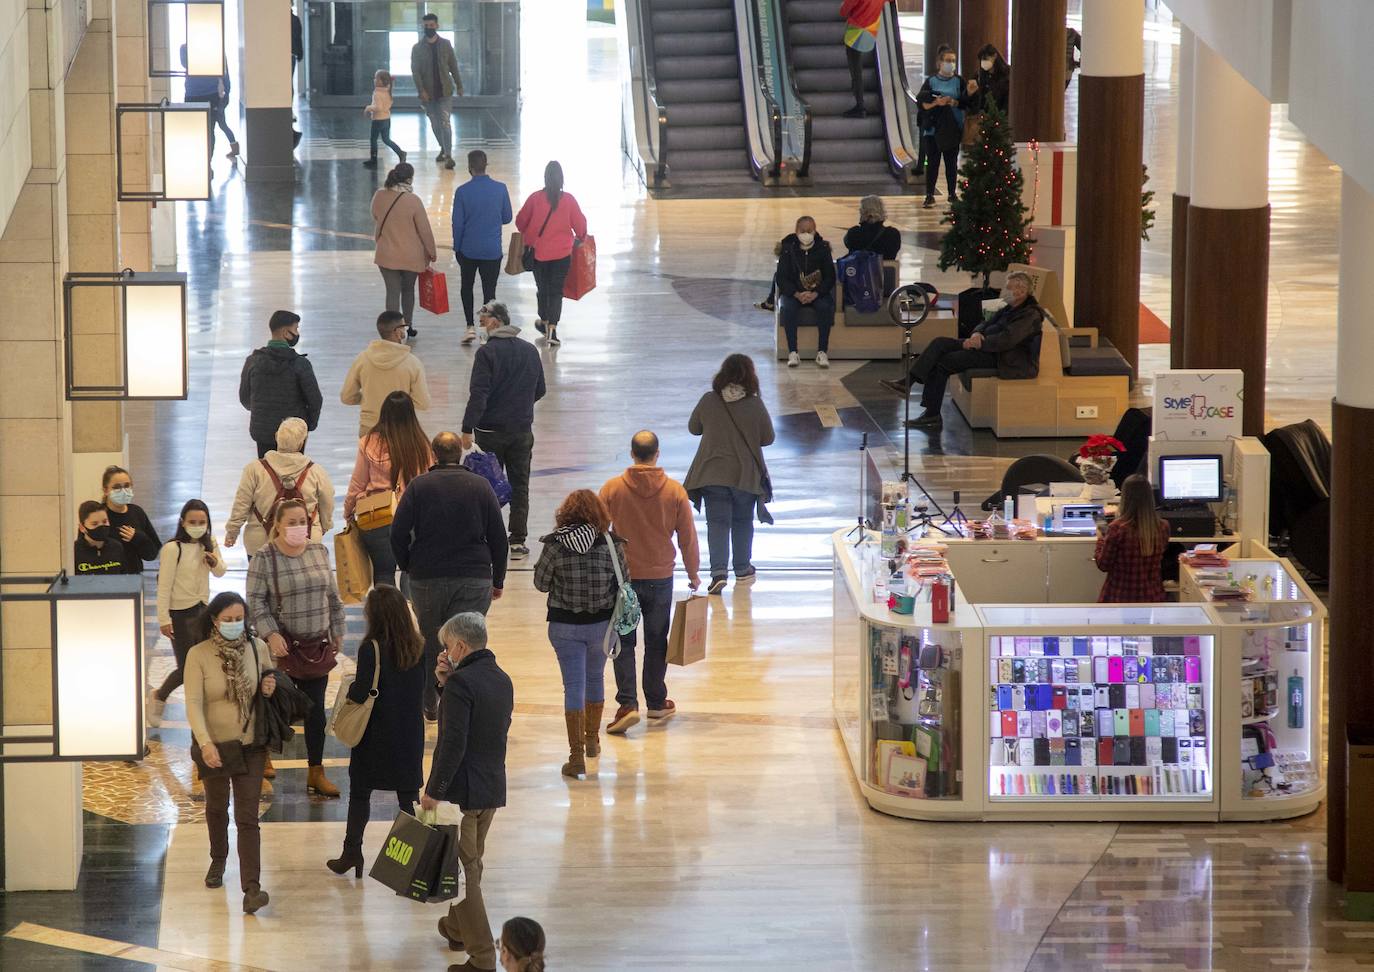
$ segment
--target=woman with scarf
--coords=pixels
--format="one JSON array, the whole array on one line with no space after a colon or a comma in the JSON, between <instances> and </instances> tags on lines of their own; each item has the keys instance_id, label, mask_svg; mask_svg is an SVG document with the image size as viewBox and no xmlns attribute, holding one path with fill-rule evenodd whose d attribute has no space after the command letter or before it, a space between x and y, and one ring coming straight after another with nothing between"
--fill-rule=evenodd
<instances>
[{"instance_id":1,"label":"woman with scarf","mask_svg":"<svg viewBox=\"0 0 1374 972\"><path fill-rule=\"evenodd\" d=\"M833 257L829 243L819 236L814 218L803 216L796 221L795 232L782 240L776 274L778 315L786 335L789 350L788 367L798 367L800 363L797 334L802 308L809 306L814 309L818 337L816 363L818 367L828 368L828 340L835 314L834 288L836 276Z\"/></svg>"},{"instance_id":2,"label":"woman with scarf","mask_svg":"<svg viewBox=\"0 0 1374 972\"><path fill-rule=\"evenodd\" d=\"M413 325L416 284L419 275L431 266L437 258L436 243L425 207L412 190L413 166L402 161L387 174L384 186L375 193L371 203L371 213L375 226L376 251L374 261L379 267L386 289L386 310L402 312L411 338L417 333Z\"/></svg>"},{"instance_id":3,"label":"woman with scarf","mask_svg":"<svg viewBox=\"0 0 1374 972\"><path fill-rule=\"evenodd\" d=\"M208 888L221 888L228 851L228 810L232 792L244 913L253 914L268 903L269 896L260 886L260 841L258 806L260 795L271 792L263 777L266 758L266 747L255 745L256 723L255 705L259 695L270 697L277 687L268 646L247 632L245 600L235 592L222 592L209 603L208 612L211 625L209 638L190 648L183 673L187 715L194 741L193 754L206 795L205 817L209 833L211 862L204 881Z\"/></svg>"},{"instance_id":4,"label":"woman with scarf","mask_svg":"<svg viewBox=\"0 0 1374 972\"><path fill-rule=\"evenodd\" d=\"M689 431L702 439L683 484L698 510L704 499L708 530L708 544L711 578L707 594L719 594L726 584L733 546L733 566L737 585L752 580L756 572L751 560L755 518L764 523L774 522L765 505L772 499L771 483L761 449L774 443L774 430L767 408L762 401L754 363L746 354L732 354L725 359L712 382L712 389L702 397L689 419Z\"/></svg>"}]
</instances>

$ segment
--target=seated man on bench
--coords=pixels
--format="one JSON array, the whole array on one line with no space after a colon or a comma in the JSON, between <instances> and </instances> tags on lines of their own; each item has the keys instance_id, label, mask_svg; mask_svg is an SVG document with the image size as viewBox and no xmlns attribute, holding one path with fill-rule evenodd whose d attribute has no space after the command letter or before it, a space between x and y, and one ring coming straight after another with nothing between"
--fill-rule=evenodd
<instances>
[{"instance_id":1,"label":"seated man on bench","mask_svg":"<svg viewBox=\"0 0 1374 972\"><path fill-rule=\"evenodd\" d=\"M995 369L999 379L1030 379L1038 375L1038 342L1041 335L1043 313L1031 293L1032 281L1026 273L1014 272L1008 275L1003 293L1006 305L977 327L966 340L947 337L934 338L917 359L905 381L883 380L881 384L903 395L909 394L911 384L922 384L922 414L910 422L913 427L930 428L941 426L941 407L949 376L973 369Z\"/></svg>"},{"instance_id":2,"label":"seated man on bench","mask_svg":"<svg viewBox=\"0 0 1374 972\"><path fill-rule=\"evenodd\" d=\"M789 352L788 367L797 367L800 362L797 333L803 308L811 306L818 333L818 350L815 363L822 368L828 368L828 338L834 321L836 272L829 243L818 235L814 218L803 216L797 220L794 233L783 239L776 271L778 318L785 331Z\"/></svg>"}]
</instances>

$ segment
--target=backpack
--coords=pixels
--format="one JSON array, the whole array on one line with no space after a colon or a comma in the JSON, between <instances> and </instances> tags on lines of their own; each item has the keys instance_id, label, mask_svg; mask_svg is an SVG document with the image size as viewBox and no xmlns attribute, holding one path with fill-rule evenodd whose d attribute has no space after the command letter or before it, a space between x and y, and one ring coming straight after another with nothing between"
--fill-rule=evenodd
<instances>
[{"instance_id":1,"label":"backpack","mask_svg":"<svg viewBox=\"0 0 1374 972\"><path fill-rule=\"evenodd\" d=\"M638 597L632 586L625 578L620 565L620 556L611 533L603 533L607 544L616 577L617 587L611 618L608 624L603 649L608 658L615 659L620 651L620 636L629 634L635 631L639 625L642 614Z\"/></svg>"},{"instance_id":2,"label":"backpack","mask_svg":"<svg viewBox=\"0 0 1374 972\"><path fill-rule=\"evenodd\" d=\"M300 487L314 463L310 460L295 478L291 487L285 486L279 475L265 458L258 460L272 481L276 490L276 496L268 512L270 518L279 504L287 500L306 501ZM254 506L250 509L264 531L270 534L270 527L267 519ZM317 511L310 511L307 524L312 528L315 524Z\"/></svg>"},{"instance_id":3,"label":"backpack","mask_svg":"<svg viewBox=\"0 0 1374 972\"><path fill-rule=\"evenodd\" d=\"M871 251L859 250L848 253L837 261L838 273L843 283L844 304L853 306L860 313L872 313L881 309L883 304L883 272L881 255Z\"/></svg>"}]
</instances>

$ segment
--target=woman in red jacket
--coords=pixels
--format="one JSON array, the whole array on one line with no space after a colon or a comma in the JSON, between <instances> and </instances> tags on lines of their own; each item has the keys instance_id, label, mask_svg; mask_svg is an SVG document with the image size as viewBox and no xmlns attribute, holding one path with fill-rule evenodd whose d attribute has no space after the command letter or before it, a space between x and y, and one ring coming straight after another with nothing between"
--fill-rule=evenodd
<instances>
[{"instance_id":1,"label":"woman in red jacket","mask_svg":"<svg viewBox=\"0 0 1374 972\"><path fill-rule=\"evenodd\" d=\"M844 113L844 117L861 118L865 116L863 72L863 54L875 50L878 27L885 0L843 0L839 13L846 21L844 40L855 105Z\"/></svg>"},{"instance_id":2,"label":"woman in red jacket","mask_svg":"<svg viewBox=\"0 0 1374 972\"><path fill-rule=\"evenodd\" d=\"M531 194L526 200L515 220L525 246L534 249L533 272L537 290L538 316L535 325L537 331L547 336L550 345L560 345L557 329L561 316L564 282L569 270L573 246L580 245L587 235L586 220L575 198L563 190L564 180L563 171L559 162L551 160L546 167L544 189Z\"/></svg>"}]
</instances>

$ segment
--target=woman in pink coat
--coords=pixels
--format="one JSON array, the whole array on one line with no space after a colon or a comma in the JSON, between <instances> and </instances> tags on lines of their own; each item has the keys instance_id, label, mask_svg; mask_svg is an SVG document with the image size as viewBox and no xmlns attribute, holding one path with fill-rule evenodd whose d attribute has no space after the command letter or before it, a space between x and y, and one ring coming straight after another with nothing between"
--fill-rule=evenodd
<instances>
[{"instance_id":1,"label":"woman in pink coat","mask_svg":"<svg viewBox=\"0 0 1374 972\"><path fill-rule=\"evenodd\" d=\"M435 240L424 205L412 191L413 166L403 162L394 167L387 176L384 187L375 193L370 207L375 227L376 251L374 262L378 265L386 287L386 309L403 313L410 338L417 334L413 324L417 276L432 265L438 257Z\"/></svg>"},{"instance_id":2,"label":"woman in pink coat","mask_svg":"<svg viewBox=\"0 0 1374 972\"><path fill-rule=\"evenodd\" d=\"M587 237L587 222L575 198L563 190L564 178L560 162L552 161L545 167L545 188L529 195L515 220L525 246L534 248L534 276L537 290L538 316L535 325L537 331L547 336L550 345L560 345L557 329L561 316L564 282L570 268L572 249Z\"/></svg>"}]
</instances>

